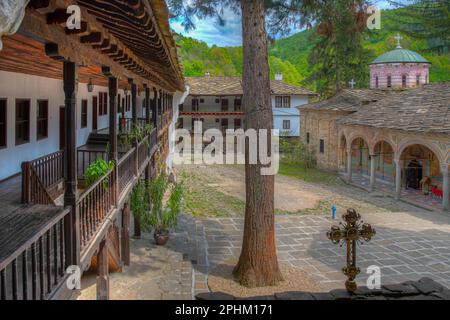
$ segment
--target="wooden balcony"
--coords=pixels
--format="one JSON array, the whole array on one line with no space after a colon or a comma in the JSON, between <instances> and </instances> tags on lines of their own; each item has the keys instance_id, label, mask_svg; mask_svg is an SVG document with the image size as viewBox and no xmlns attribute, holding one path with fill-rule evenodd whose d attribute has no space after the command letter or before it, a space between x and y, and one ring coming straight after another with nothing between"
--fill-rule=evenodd
<instances>
[{"instance_id":1,"label":"wooden balcony","mask_svg":"<svg viewBox=\"0 0 450 320\"><path fill-rule=\"evenodd\" d=\"M79 222L74 224L79 229L70 231L71 225L70 220L71 210L58 205L57 197L63 193L64 179L64 152L61 151L23 164L23 174L0 184L0 201L5 209L0 212L0 295L0 300L52 299L59 292L66 279L65 271L70 253L69 243L73 243L68 234L76 234L75 247L79 248L80 266L83 270L88 268L100 242L104 239L124 203L129 197L134 186L145 171L158 147L157 132L155 128L152 133L121 156L115 167L102 178L87 189L78 188L78 197L75 208ZM106 150L98 150L82 148L78 152L78 171L81 172L98 158L107 159Z\"/></svg>"}]
</instances>

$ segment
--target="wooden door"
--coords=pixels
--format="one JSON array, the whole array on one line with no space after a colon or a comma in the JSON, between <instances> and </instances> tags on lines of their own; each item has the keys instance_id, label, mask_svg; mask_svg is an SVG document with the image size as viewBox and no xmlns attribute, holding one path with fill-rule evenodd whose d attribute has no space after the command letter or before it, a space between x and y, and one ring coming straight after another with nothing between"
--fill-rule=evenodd
<instances>
[{"instance_id":1,"label":"wooden door","mask_svg":"<svg viewBox=\"0 0 450 320\"><path fill-rule=\"evenodd\" d=\"M98 97L96 96L93 97L92 106L92 130L97 130L98 128Z\"/></svg>"},{"instance_id":2,"label":"wooden door","mask_svg":"<svg viewBox=\"0 0 450 320\"><path fill-rule=\"evenodd\" d=\"M63 106L61 107L60 108L59 121L60 127L59 134L60 144L59 142L60 147L60 151L61 150L65 149L66 136L65 123L65 107Z\"/></svg>"}]
</instances>

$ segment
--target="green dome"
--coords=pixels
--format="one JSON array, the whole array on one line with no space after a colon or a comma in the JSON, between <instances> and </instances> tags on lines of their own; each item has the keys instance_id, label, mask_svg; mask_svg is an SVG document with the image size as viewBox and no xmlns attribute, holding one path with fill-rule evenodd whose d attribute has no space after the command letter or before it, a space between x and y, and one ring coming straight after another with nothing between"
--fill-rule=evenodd
<instances>
[{"instance_id":1,"label":"green dome","mask_svg":"<svg viewBox=\"0 0 450 320\"><path fill-rule=\"evenodd\" d=\"M371 64L397 63L431 63L419 54L410 50L405 49L401 48L397 48L384 54L375 59Z\"/></svg>"}]
</instances>

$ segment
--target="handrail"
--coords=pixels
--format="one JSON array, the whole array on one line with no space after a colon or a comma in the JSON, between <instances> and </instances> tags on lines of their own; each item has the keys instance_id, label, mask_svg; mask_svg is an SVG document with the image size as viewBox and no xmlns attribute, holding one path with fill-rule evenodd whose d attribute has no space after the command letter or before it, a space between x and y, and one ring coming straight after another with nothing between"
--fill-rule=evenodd
<instances>
[{"instance_id":1,"label":"handrail","mask_svg":"<svg viewBox=\"0 0 450 320\"><path fill-rule=\"evenodd\" d=\"M31 173L30 178L30 185L32 188L34 184L33 182L37 183L37 187L35 191L30 194L31 199L30 197L31 202L38 204L51 205L55 205L54 201L38 176L36 172L34 167L30 166L30 169L29 167Z\"/></svg>"},{"instance_id":2,"label":"handrail","mask_svg":"<svg viewBox=\"0 0 450 320\"><path fill-rule=\"evenodd\" d=\"M49 191L52 189L64 180L64 172L63 167L64 151L57 151L57 152L44 156L34 160L22 163L22 203L32 203L35 194L42 193L44 189L52 199ZM32 179L38 180L38 183L33 183ZM46 202L42 203L38 202L35 204L49 204Z\"/></svg>"},{"instance_id":3,"label":"handrail","mask_svg":"<svg viewBox=\"0 0 450 320\"><path fill-rule=\"evenodd\" d=\"M91 241L99 231L109 213L114 208L115 190L117 183L114 177L116 168L114 168L97 181L82 194L78 200L76 205L80 218L79 230L80 238L80 248L82 254Z\"/></svg>"},{"instance_id":4,"label":"handrail","mask_svg":"<svg viewBox=\"0 0 450 320\"><path fill-rule=\"evenodd\" d=\"M0 300L35 300L47 298L61 283L65 278L66 258L66 250L65 231L66 223L65 219L71 210L60 208L61 211L48 221L47 224L38 231L4 260L0 262L0 278L1 282L0 293Z\"/></svg>"},{"instance_id":5,"label":"handrail","mask_svg":"<svg viewBox=\"0 0 450 320\"><path fill-rule=\"evenodd\" d=\"M78 204L87 197L87 195L93 191L99 184L103 183L103 180L111 174L114 170L115 169L111 169L103 176L90 186L88 189L84 190L83 191L80 196L77 200L77 204Z\"/></svg>"}]
</instances>

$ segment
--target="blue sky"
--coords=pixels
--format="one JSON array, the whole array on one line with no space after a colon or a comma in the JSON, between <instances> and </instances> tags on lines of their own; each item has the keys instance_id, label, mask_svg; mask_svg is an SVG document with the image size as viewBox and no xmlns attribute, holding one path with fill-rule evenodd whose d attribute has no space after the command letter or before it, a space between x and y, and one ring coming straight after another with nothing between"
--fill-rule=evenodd
<instances>
[{"instance_id":1,"label":"blue sky","mask_svg":"<svg viewBox=\"0 0 450 320\"><path fill-rule=\"evenodd\" d=\"M210 46L215 45L223 47L224 46L240 46L242 42L241 21L240 16L229 10L227 10L224 15L226 20L226 26L221 26L213 19L209 18L209 19L200 20L194 19L196 25L196 29L187 33L182 26L180 20L176 19L171 20L171 26L174 31L190 37L204 41ZM385 8L389 6L386 1L382 0L378 1L373 1L381 8Z\"/></svg>"}]
</instances>

